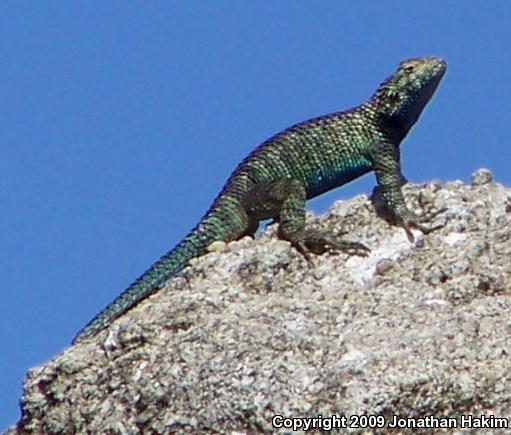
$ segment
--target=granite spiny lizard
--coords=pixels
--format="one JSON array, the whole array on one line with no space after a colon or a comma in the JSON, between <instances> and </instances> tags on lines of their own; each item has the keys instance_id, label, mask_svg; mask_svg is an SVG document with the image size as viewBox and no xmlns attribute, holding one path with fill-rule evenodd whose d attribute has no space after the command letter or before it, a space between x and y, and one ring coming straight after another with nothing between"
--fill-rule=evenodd
<instances>
[{"instance_id":1,"label":"granite spiny lizard","mask_svg":"<svg viewBox=\"0 0 511 435\"><path fill-rule=\"evenodd\" d=\"M209 245L215 241L230 241L255 233L260 220L273 218L279 221L278 233L280 238L287 240L308 258L308 251L321 254L327 247L364 255L369 250L361 243L336 240L330 236L305 228L305 201L342 185L370 171L375 171L380 196L386 207L393 212L397 222L405 229L409 239L413 240L410 226L427 233L434 229L421 225L439 212L416 216L406 207L400 187L405 181L401 171L399 145L416 121L435 91L446 69L446 61L435 57L423 57L403 61L394 73L383 82L368 101L351 109L322 116L291 126L267 140L249 154L236 168L202 219L176 247L163 256L112 302L97 315L78 333L73 342L78 342L104 328L149 295L163 287L165 282L182 271L190 259L205 254Z\"/></svg>"}]
</instances>

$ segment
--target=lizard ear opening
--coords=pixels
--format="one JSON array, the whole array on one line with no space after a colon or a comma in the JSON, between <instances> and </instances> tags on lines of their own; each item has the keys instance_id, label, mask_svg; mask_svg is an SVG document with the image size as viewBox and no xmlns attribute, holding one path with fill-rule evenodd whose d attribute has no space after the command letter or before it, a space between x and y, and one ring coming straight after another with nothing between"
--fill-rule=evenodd
<instances>
[{"instance_id":1,"label":"lizard ear opening","mask_svg":"<svg viewBox=\"0 0 511 435\"><path fill-rule=\"evenodd\" d=\"M394 90L389 90L387 93L388 102L393 105L399 103L401 99L399 92L395 92Z\"/></svg>"}]
</instances>

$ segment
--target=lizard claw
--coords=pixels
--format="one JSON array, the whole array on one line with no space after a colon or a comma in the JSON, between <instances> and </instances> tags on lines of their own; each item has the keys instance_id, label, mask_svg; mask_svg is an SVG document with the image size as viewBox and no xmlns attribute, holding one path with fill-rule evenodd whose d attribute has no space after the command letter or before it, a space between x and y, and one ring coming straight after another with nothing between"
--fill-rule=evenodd
<instances>
[{"instance_id":1,"label":"lizard claw","mask_svg":"<svg viewBox=\"0 0 511 435\"><path fill-rule=\"evenodd\" d=\"M432 208L428 210L424 213L419 216L417 216L417 221L421 223L430 221L432 220L439 215L443 213L448 209L444 207L439 209Z\"/></svg>"},{"instance_id":2,"label":"lizard claw","mask_svg":"<svg viewBox=\"0 0 511 435\"><path fill-rule=\"evenodd\" d=\"M309 253L308 247L306 245L303 241L298 241L300 242L291 242L292 246L302 255L309 265L312 264L312 259Z\"/></svg>"},{"instance_id":3,"label":"lizard claw","mask_svg":"<svg viewBox=\"0 0 511 435\"><path fill-rule=\"evenodd\" d=\"M411 227L415 228L419 230L424 234L428 234L441 228L445 226L445 223L442 223L435 226L430 227L422 225L423 223L428 222L434 219L434 218L447 210L445 207L440 209L431 209L419 216L417 216L410 212L411 213L401 220L401 225L405 231L408 238L410 242L414 243L414 237L411 231Z\"/></svg>"},{"instance_id":4,"label":"lizard claw","mask_svg":"<svg viewBox=\"0 0 511 435\"><path fill-rule=\"evenodd\" d=\"M343 240L338 241L334 241L329 239L325 239L326 243L326 248L335 251L342 251L352 255L366 256L370 253L370 249L365 245L359 242Z\"/></svg>"},{"instance_id":5,"label":"lizard claw","mask_svg":"<svg viewBox=\"0 0 511 435\"><path fill-rule=\"evenodd\" d=\"M324 253L328 250L337 251L342 251L352 255L365 256L369 254L370 250L368 247L361 243L353 241L341 240L336 240L319 232L313 231L307 231L302 240L293 243L296 249L304 256L307 261L310 261L310 257L309 253L320 255Z\"/></svg>"}]
</instances>

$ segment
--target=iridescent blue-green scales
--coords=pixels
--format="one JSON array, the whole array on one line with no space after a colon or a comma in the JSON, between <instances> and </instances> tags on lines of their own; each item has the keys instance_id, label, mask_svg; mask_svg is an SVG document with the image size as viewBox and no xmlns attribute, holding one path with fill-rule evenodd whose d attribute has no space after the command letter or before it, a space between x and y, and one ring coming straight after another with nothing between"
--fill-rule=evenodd
<instances>
[{"instance_id":1,"label":"iridescent blue-green scales","mask_svg":"<svg viewBox=\"0 0 511 435\"><path fill-rule=\"evenodd\" d=\"M255 233L260 220L273 218L279 221L279 236L288 241L308 259L310 251L319 255L328 248L342 250L365 256L369 250L361 243L338 240L305 227L305 204L306 200L342 185L370 171L375 172L380 194L386 206L395 216L396 220L406 231L409 239L414 240L409 227L416 227L426 234L433 229L421 225L437 213L428 213L420 218L407 209L401 191L404 178L401 171L399 145L417 119L435 91L446 69L446 62L439 58L425 57L403 61L391 76L386 79L367 102L352 109L323 116L297 124L277 134L260 145L239 164L203 218L177 246L162 257L82 329L76 337L74 343L90 336L111 323L147 296L162 288L167 280L182 271L190 259L203 255L213 241L229 241Z\"/></svg>"}]
</instances>

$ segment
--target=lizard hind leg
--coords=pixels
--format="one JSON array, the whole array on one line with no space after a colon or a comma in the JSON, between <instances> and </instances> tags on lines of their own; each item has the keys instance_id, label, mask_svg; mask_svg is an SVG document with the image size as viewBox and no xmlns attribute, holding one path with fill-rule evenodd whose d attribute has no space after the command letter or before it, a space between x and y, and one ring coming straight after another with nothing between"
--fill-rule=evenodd
<instances>
[{"instance_id":1,"label":"lizard hind leg","mask_svg":"<svg viewBox=\"0 0 511 435\"><path fill-rule=\"evenodd\" d=\"M310 260L309 253L322 254L329 249L344 251L358 255L368 255L369 249L364 245L357 242L338 240L333 235L311 229L306 228L305 223L306 210L305 206L306 200L306 192L303 183L296 179L281 179L275 181L258 184L246 194L242 202L247 214L257 220L273 218L279 221L278 233L279 237L290 242L306 259Z\"/></svg>"}]
</instances>

